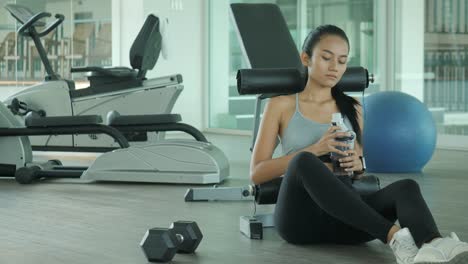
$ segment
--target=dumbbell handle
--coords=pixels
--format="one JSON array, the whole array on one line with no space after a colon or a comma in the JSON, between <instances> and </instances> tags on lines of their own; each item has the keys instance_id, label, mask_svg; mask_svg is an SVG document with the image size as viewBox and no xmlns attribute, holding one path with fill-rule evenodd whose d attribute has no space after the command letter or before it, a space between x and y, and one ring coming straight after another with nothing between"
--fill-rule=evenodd
<instances>
[{"instance_id":1,"label":"dumbbell handle","mask_svg":"<svg viewBox=\"0 0 468 264\"><path fill-rule=\"evenodd\" d=\"M179 242L179 243L183 243L184 241L184 237L180 234L176 234L176 237Z\"/></svg>"}]
</instances>

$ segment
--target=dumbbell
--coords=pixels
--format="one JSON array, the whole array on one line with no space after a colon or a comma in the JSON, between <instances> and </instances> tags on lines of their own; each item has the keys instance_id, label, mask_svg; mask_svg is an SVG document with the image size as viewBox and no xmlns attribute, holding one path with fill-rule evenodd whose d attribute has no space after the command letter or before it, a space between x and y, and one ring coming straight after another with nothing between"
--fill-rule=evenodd
<instances>
[{"instance_id":1,"label":"dumbbell","mask_svg":"<svg viewBox=\"0 0 468 264\"><path fill-rule=\"evenodd\" d=\"M192 221L178 221L173 223L169 228L150 228L145 234L140 244L141 247L148 261L153 262L167 262L171 260L176 253L193 253L201 242L203 236L196 222Z\"/></svg>"}]
</instances>

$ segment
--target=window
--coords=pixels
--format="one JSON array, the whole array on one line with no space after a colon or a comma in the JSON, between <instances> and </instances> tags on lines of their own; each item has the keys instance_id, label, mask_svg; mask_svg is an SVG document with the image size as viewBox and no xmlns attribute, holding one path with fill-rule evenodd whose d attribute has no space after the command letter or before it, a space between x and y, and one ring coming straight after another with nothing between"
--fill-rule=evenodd
<instances>
[{"instance_id":1,"label":"window","mask_svg":"<svg viewBox=\"0 0 468 264\"><path fill-rule=\"evenodd\" d=\"M442 134L463 135L468 135L468 66L467 62L468 56L468 1L443 1L425 0L424 25L424 92L423 100L435 115L438 126L438 132Z\"/></svg>"},{"instance_id":2,"label":"window","mask_svg":"<svg viewBox=\"0 0 468 264\"><path fill-rule=\"evenodd\" d=\"M210 42L210 64L209 81L210 85L209 92L210 101L209 110L209 127L239 130L252 130L255 96L238 96L235 77L238 69L247 67L245 60L241 51L237 34L234 29L232 20L229 13L229 4L242 2L249 3L275 3L281 10L298 49L300 49L303 41L310 30L321 24L334 24L344 29L349 37L351 47L349 65L366 67L376 75L376 57L374 53L376 40L374 36L374 0L335 0L331 1L313 0L239 1L217 0L210 1L209 8L210 21L209 26Z\"/></svg>"},{"instance_id":3,"label":"window","mask_svg":"<svg viewBox=\"0 0 468 264\"><path fill-rule=\"evenodd\" d=\"M334 0L330 1L316 0L307 1L307 11L306 13L308 30L323 24L333 24L343 29L346 33L350 42L350 50L348 66L362 66L374 73L374 9L373 0Z\"/></svg>"},{"instance_id":4,"label":"window","mask_svg":"<svg viewBox=\"0 0 468 264\"><path fill-rule=\"evenodd\" d=\"M50 12L53 16L46 21L52 22L56 13L65 15L65 20L56 30L41 38L42 42L53 70L64 78L77 80L77 87L85 87L87 83L80 83L86 80L84 74L70 74L70 67L90 65L99 66L110 66L112 62L112 45L111 0L96 1L86 0L22 0L10 1L0 0L1 9L0 14L0 86L11 87L28 86L43 81L46 74L44 67L33 41L28 37L16 37L17 24L15 19L3 8L6 4L11 3L25 6L35 13L44 12ZM5 88L3 91L9 90Z\"/></svg>"},{"instance_id":5,"label":"window","mask_svg":"<svg viewBox=\"0 0 468 264\"><path fill-rule=\"evenodd\" d=\"M468 68L467 64L468 54L468 1L464 0L456 1L448 1L426 0L424 1L396 1L394 6L397 16L394 23L395 33L395 53L394 82L397 90L408 93L416 97L425 104L432 113L438 129L439 141L447 136L464 136L468 135ZM461 137L453 144L460 147L463 142L468 142L465 137ZM446 145L443 141L438 145Z\"/></svg>"}]
</instances>

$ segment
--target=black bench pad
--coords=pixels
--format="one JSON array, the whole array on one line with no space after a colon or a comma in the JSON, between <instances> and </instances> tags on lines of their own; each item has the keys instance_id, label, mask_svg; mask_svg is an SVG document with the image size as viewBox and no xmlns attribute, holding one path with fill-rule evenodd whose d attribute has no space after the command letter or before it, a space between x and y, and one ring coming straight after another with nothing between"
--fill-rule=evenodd
<instances>
[{"instance_id":1,"label":"black bench pad","mask_svg":"<svg viewBox=\"0 0 468 264\"><path fill-rule=\"evenodd\" d=\"M146 125L150 125L167 124L180 122L182 120L180 114L167 114L145 115L120 115L114 111L113 111L108 114L107 119L108 125L113 126L125 126Z\"/></svg>"},{"instance_id":2,"label":"black bench pad","mask_svg":"<svg viewBox=\"0 0 468 264\"><path fill-rule=\"evenodd\" d=\"M36 115L30 115L28 114L25 120L26 127L56 127L73 126L77 126L96 125L102 123L102 117L98 115L69 116L59 116L43 117L39 117Z\"/></svg>"}]
</instances>

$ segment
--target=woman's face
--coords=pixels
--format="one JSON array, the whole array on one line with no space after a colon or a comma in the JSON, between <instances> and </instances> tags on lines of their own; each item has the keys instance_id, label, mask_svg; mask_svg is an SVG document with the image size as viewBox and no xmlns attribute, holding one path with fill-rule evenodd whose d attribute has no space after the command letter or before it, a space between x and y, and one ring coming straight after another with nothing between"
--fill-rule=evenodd
<instances>
[{"instance_id":1,"label":"woman's face","mask_svg":"<svg viewBox=\"0 0 468 264\"><path fill-rule=\"evenodd\" d=\"M324 87L332 87L336 85L346 70L349 49L346 41L341 37L334 35L324 35L321 39L315 46L312 51L312 56L310 59L307 54L303 53L301 57L304 65L308 67L309 79Z\"/></svg>"}]
</instances>

